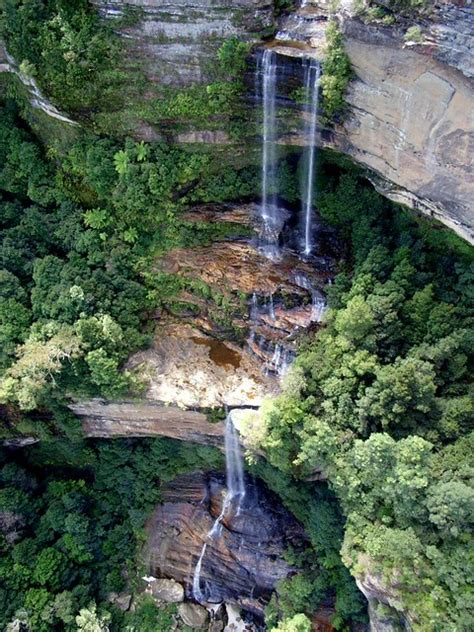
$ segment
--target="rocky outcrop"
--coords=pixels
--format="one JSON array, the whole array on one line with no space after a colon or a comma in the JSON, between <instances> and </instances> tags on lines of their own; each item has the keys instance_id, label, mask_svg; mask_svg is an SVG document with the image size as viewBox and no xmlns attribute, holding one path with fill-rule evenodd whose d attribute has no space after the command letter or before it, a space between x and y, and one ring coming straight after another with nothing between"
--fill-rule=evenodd
<instances>
[{"instance_id":1,"label":"rocky outcrop","mask_svg":"<svg viewBox=\"0 0 474 632\"><path fill-rule=\"evenodd\" d=\"M150 575L172 578L184 584L188 596L192 596L194 570L204 543L208 543L201 570L201 590L205 593L207 603L218 603L224 601L238 604L245 609L261 614L278 580L286 578L292 571L284 559L284 551L290 542L297 546L305 538L302 529L291 515L282 508L277 498L262 485L247 481L247 491L239 513L226 514L220 535L208 542L208 534L215 520L221 511L225 490L222 477L214 474L195 473L178 477L164 491L164 504L158 507L147 523L148 540L144 552L144 559Z\"/></svg>"},{"instance_id":2,"label":"rocky outcrop","mask_svg":"<svg viewBox=\"0 0 474 632\"><path fill-rule=\"evenodd\" d=\"M71 405L71 409L82 419L85 432L91 437L134 436L162 436L222 447L223 430L221 424L209 424L204 413L207 409L240 408L258 408L266 398L279 393L279 380L294 357L298 336L310 327L318 327L325 306L323 289L334 273L337 243L332 232L322 226L318 236L320 256L304 262L285 246L280 249L278 261L264 256L257 238L229 240L195 248L172 250L155 262L156 273L179 277L183 290L153 315L156 320L155 337L150 347L134 354L124 368L134 372L144 386L144 394L135 400L108 402L97 399ZM254 226L255 205L231 206L211 206L190 210L185 217L190 222L202 219Z\"/></svg>"},{"instance_id":3,"label":"rocky outcrop","mask_svg":"<svg viewBox=\"0 0 474 632\"><path fill-rule=\"evenodd\" d=\"M205 414L191 410L183 410L175 406L165 406L157 402L148 400L107 402L99 399L94 399L84 402L79 402L70 405L70 409L81 418L85 435L94 438L107 438L129 436L160 436L223 448L224 438L224 432L223 425L219 423L214 424L209 422Z\"/></svg>"},{"instance_id":4,"label":"rocky outcrop","mask_svg":"<svg viewBox=\"0 0 474 632\"><path fill-rule=\"evenodd\" d=\"M421 23L424 30L423 39L423 46L427 47L430 54L436 59L447 65L457 69L467 77L474 78L474 13L472 0L458 0L454 2L438 2L431 13Z\"/></svg>"},{"instance_id":5,"label":"rocky outcrop","mask_svg":"<svg viewBox=\"0 0 474 632\"><path fill-rule=\"evenodd\" d=\"M362 577L359 577L356 581L358 587L367 599L369 607L370 632L410 632L411 628L409 615L404 610L403 605L397 597L396 592L396 586L391 586L379 574L373 573L367 570Z\"/></svg>"},{"instance_id":6,"label":"rocky outcrop","mask_svg":"<svg viewBox=\"0 0 474 632\"><path fill-rule=\"evenodd\" d=\"M206 408L227 406L231 407L244 406L259 406L265 397L275 393L275 381L262 374L260 363L245 349L227 340L217 340L203 333L190 325L167 323L158 326L153 344L149 349L139 352L130 358L127 366L138 370L140 376L147 384L146 398L187 409L195 407Z\"/></svg>"},{"instance_id":7,"label":"rocky outcrop","mask_svg":"<svg viewBox=\"0 0 474 632\"><path fill-rule=\"evenodd\" d=\"M16 76L24 87L27 93L31 107L40 110L48 116L67 125L76 126L79 124L70 118L65 114L58 110L43 93L40 89L36 81L33 77L27 75L22 71L17 62L7 51L0 41L0 73L10 73Z\"/></svg>"},{"instance_id":8,"label":"rocky outcrop","mask_svg":"<svg viewBox=\"0 0 474 632\"><path fill-rule=\"evenodd\" d=\"M274 294L278 291L304 295L305 291L296 284L294 280L296 274L307 275L322 287L331 274L331 270L322 270L315 272L313 266L300 260L296 255L290 253L280 261L272 261L250 243L238 242L217 242L207 247L197 248L190 250L172 250L158 262L159 271L181 275L200 280L222 292L229 291L242 292L251 296L255 291L262 295Z\"/></svg>"},{"instance_id":9,"label":"rocky outcrop","mask_svg":"<svg viewBox=\"0 0 474 632\"><path fill-rule=\"evenodd\" d=\"M351 110L343 124L337 127L330 143L336 148L350 155L358 162L372 169L383 181L373 180L379 191L391 198L438 219L470 241L474 241L474 150L474 121L472 115L472 104L474 100L474 84L459 72L426 55L426 49L404 48L400 40L384 30L369 27L356 21L346 21L344 25L345 43L356 77L350 86L347 97Z\"/></svg>"}]
</instances>

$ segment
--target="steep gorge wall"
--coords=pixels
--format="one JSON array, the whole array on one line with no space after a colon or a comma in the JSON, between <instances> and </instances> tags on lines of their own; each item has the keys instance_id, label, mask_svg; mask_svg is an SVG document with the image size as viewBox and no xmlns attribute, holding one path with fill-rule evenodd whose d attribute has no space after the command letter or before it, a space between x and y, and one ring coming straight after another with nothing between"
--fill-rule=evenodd
<instances>
[{"instance_id":1,"label":"steep gorge wall","mask_svg":"<svg viewBox=\"0 0 474 632\"><path fill-rule=\"evenodd\" d=\"M380 192L390 198L442 221L470 242L474 241L474 116L473 112L474 94L474 8L471 2L437 3L429 17L402 19L394 26L385 26L380 22L367 22L353 14L354 9L351 3L341 2L337 16L354 74L346 94L348 109L343 119L330 129L322 130L320 144L341 151L369 169L369 177ZM308 0L303 7L282 21L276 39L278 52L291 58L303 54L324 57L325 31L330 14L330 3L325 0ZM406 31L415 24L420 29L417 41L407 41ZM302 145L305 141L297 132L289 135L282 141Z\"/></svg>"},{"instance_id":2,"label":"steep gorge wall","mask_svg":"<svg viewBox=\"0 0 474 632\"><path fill-rule=\"evenodd\" d=\"M120 28L120 33L127 40L130 62L144 73L149 81L161 85L188 86L196 82L206 82L211 79L209 69L215 61L216 52L224 40L232 36L249 41L258 39L260 33L273 23L273 0L91 0L98 8L100 14L112 24L128 10L135 11L136 22L132 18L131 25Z\"/></svg>"},{"instance_id":3,"label":"steep gorge wall","mask_svg":"<svg viewBox=\"0 0 474 632\"><path fill-rule=\"evenodd\" d=\"M474 14L472 2L439 3L432 15L421 21L423 41L407 45L403 37L409 22L393 27L365 23L351 14L350 4L342 3L338 17L354 73L347 95L349 110L343 122L321 134L320 144L345 153L367 168L374 184L381 193L443 222L469 241L474 241L474 113L474 63L473 59ZM126 42L132 62L140 67L152 84L179 87L210 80L209 71L218 48L225 39L233 35L250 42L258 42L265 31L274 24L273 2L266 0L181 0L172 4L158 0L117 0L110 2L95 0L101 14L112 22L128 6L141 9L141 16L135 25L120 31ZM327 0L308 0L302 9L280 19L275 43L280 53L290 56L308 54L319 57L323 54L324 31L330 8ZM198 132L176 135L177 142L228 143L225 131L209 133ZM305 139L296 131L281 138L282 144L305 144Z\"/></svg>"},{"instance_id":4,"label":"steep gorge wall","mask_svg":"<svg viewBox=\"0 0 474 632\"><path fill-rule=\"evenodd\" d=\"M367 166L383 178L373 182L380 191L389 197L437 218L470 241L474 240L474 162L474 117L473 113L474 93L474 82L456 69L446 65L425 53L425 49L404 48L399 40L386 29L371 28L356 21L348 21L345 25L345 43L356 77L351 83L347 96L351 111L342 125L337 127L333 140L334 147L350 155L359 163Z\"/></svg>"},{"instance_id":5,"label":"steep gorge wall","mask_svg":"<svg viewBox=\"0 0 474 632\"><path fill-rule=\"evenodd\" d=\"M369 176L378 190L388 197L438 219L469 241L474 242L474 80L474 8L471 1L438 4L431 17L419 20L423 35L420 42L404 42L407 23L394 27L366 23L351 14L351 3L342 2L338 15L354 74L347 93L349 109L343 121L320 134L320 144L343 152L368 169ZM91 0L105 20L121 27L116 29L123 41L128 70L142 73L148 82L141 99L159 98L162 90L185 88L196 83L205 84L211 80L217 52L223 41L231 36L258 45L275 24L273 0L129 0ZM275 43L284 59L308 54L319 57L323 54L325 28L331 5L327 0L307 0L302 8L280 18ZM173 134L174 141L182 143L229 144L229 133L223 118L221 130L215 121L212 128L189 129ZM161 137L160 125L135 122L136 136L150 140ZM61 114L29 86L33 106L56 116ZM281 137L281 144L300 145L306 142L297 128ZM14 66L5 59L0 71L10 71Z\"/></svg>"}]
</instances>

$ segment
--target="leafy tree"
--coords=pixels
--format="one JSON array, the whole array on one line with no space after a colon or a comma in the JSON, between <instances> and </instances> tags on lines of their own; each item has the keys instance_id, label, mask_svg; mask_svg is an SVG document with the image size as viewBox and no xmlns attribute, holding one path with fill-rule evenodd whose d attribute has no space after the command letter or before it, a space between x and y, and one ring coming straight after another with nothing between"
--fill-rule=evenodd
<instances>
[{"instance_id":1,"label":"leafy tree","mask_svg":"<svg viewBox=\"0 0 474 632\"><path fill-rule=\"evenodd\" d=\"M332 19L325 31L326 39L326 49L323 64L323 73L320 80L322 89L324 113L328 119L341 112L345 108L344 94L352 72L348 56L345 52L341 33L336 22Z\"/></svg>"},{"instance_id":2,"label":"leafy tree","mask_svg":"<svg viewBox=\"0 0 474 632\"><path fill-rule=\"evenodd\" d=\"M82 608L75 620L76 620L77 628L78 632L108 632L109 628L108 623L110 620L110 615L99 615L96 610L96 605L94 604L86 608Z\"/></svg>"},{"instance_id":3,"label":"leafy tree","mask_svg":"<svg viewBox=\"0 0 474 632\"><path fill-rule=\"evenodd\" d=\"M409 429L414 425L427 425L429 419L437 414L435 374L432 367L429 363L411 358L397 359L393 365L384 366L378 369L374 383L367 389L365 394L358 403L362 429L369 428L373 430L380 428L385 430L389 429L396 433L398 427L402 431Z\"/></svg>"},{"instance_id":4,"label":"leafy tree","mask_svg":"<svg viewBox=\"0 0 474 632\"><path fill-rule=\"evenodd\" d=\"M310 620L303 614L298 614L291 618L283 621L275 628L272 629L272 632L310 632L312 628Z\"/></svg>"},{"instance_id":5,"label":"leafy tree","mask_svg":"<svg viewBox=\"0 0 474 632\"><path fill-rule=\"evenodd\" d=\"M64 556L61 552L54 548L50 547L42 550L36 559L33 574L33 578L40 586L47 586L52 590L57 591L63 584L66 561Z\"/></svg>"},{"instance_id":6,"label":"leafy tree","mask_svg":"<svg viewBox=\"0 0 474 632\"><path fill-rule=\"evenodd\" d=\"M456 537L472 528L474 521L474 491L472 487L461 481L455 480L438 482L430 488L426 502L429 513L429 518L432 523L445 534L449 534Z\"/></svg>"},{"instance_id":7,"label":"leafy tree","mask_svg":"<svg viewBox=\"0 0 474 632\"><path fill-rule=\"evenodd\" d=\"M46 394L50 386L54 384L55 377L61 370L66 362L73 360L80 353L80 344L71 327L66 326L44 328L39 331L39 335L30 337L18 350L18 360L6 373L0 383L0 401L16 401L23 410L31 410L38 407L42 399Z\"/></svg>"}]
</instances>

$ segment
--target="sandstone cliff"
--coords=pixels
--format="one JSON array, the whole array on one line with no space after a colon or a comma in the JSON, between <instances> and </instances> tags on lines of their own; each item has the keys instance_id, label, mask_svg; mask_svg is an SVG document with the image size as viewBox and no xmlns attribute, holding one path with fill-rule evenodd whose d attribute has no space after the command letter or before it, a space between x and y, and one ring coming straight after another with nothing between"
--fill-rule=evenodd
<instances>
[{"instance_id":1,"label":"sandstone cliff","mask_svg":"<svg viewBox=\"0 0 474 632\"><path fill-rule=\"evenodd\" d=\"M321 134L320 143L349 155L360 164L368 168L372 182L381 193L443 222L469 241L474 240L474 169L473 62L474 14L471 2L437 3L432 14L419 20L422 36L419 42L404 41L409 20L391 27L366 23L352 13L352 3L342 2L337 17L344 33L344 42L354 70L354 78L348 90L349 113L343 122ZM272 3L267 0L222 0L218 2L182 0L171 7L158 0L115 1L111 2L96 1L104 17L113 20L127 4L143 8L142 19L134 26L122 31L134 63L138 64L153 84L184 86L209 80L208 67L224 38L235 35L254 43L274 21ZM274 44L280 54L291 56L309 55L320 57L324 55L324 33L331 6L327 0L308 0L275 23L278 29ZM178 142L197 142L214 143L229 142L225 130L206 133L202 131L177 135ZM286 135L280 142L303 145L306 140L296 133Z\"/></svg>"},{"instance_id":2,"label":"sandstone cliff","mask_svg":"<svg viewBox=\"0 0 474 632\"><path fill-rule=\"evenodd\" d=\"M474 12L471 2L436 6L430 16L419 20L417 41L410 41L406 34L413 20L402 20L394 26L366 22L354 15L351 3L342 3L336 16L344 35L344 44L355 73L346 95L349 106L347 116L330 130L323 130L319 143L349 155L360 164L369 168L369 177L380 192L390 198L438 219L471 242L474 238L474 150L474 83L472 79L474 72ZM330 13L330 3L323 0L308 0L302 9L283 19L276 37L277 52L290 58L303 55L324 56L325 30ZM288 134L284 142L299 144L306 142L297 134Z\"/></svg>"},{"instance_id":3,"label":"sandstone cliff","mask_svg":"<svg viewBox=\"0 0 474 632\"><path fill-rule=\"evenodd\" d=\"M278 499L259 482L246 481L246 495L239 512L232 512L226 515L219 532L214 539L209 540L209 532L216 518L220 515L225 491L221 476L210 473L195 472L189 475L181 475L165 488L163 494L165 502L157 508L148 521L146 529L148 537L143 554L148 573L154 576L172 578L185 585L187 595L192 596L195 567L204 543L208 543L202 563L200 581L207 603L229 602L238 604L246 610L262 615L265 606L278 581L288 576L293 571L284 559L285 550L289 545L298 546L305 538L304 531L289 512L282 507Z\"/></svg>"}]
</instances>

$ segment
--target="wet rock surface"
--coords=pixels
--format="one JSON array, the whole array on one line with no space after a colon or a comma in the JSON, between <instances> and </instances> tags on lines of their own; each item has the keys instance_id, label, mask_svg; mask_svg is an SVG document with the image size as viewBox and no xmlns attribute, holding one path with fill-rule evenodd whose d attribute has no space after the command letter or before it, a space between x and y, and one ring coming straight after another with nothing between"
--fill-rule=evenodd
<instances>
[{"instance_id":1,"label":"wet rock surface","mask_svg":"<svg viewBox=\"0 0 474 632\"><path fill-rule=\"evenodd\" d=\"M336 269L337 241L330 229L317 225L319 257L303 259L296 255L298 243L278 248L277 258L270 258L257 237L245 240L216 242L208 246L173 250L156 262L157 271L177 275L189 283L189 289L182 290L175 300L155 314L156 328L154 339L150 347L135 354L129 360L125 368L135 371L145 386L145 392L138 399L109 402L98 399L71 404L71 409L82 418L86 435L96 437L121 436L162 436L222 447L222 425L210 424L201 410L224 407L259 407L265 398L277 394L280 387L278 378L283 376L294 358L298 337L303 332L319 326L325 307L324 291ZM197 221L201 210L206 222L220 215L233 221L255 227L257 235L261 227L255 220L256 203L240 205L206 205L189 210L189 221ZM292 214L285 211L282 232ZM193 281L199 281L198 291L193 291ZM215 297L226 304L225 311Z\"/></svg>"},{"instance_id":2,"label":"wet rock surface","mask_svg":"<svg viewBox=\"0 0 474 632\"><path fill-rule=\"evenodd\" d=\"M177 249L170 252L158 262L158 269L163 272L186 275L191 278L199 279L221 291L239 291L249 295L256 292L263 296L280 291L286 291L304 295L304 293L292 280L298 271L311 277L323 284L330 275L328 270L315 271L313 266L301 260L288 250L279 262L272 260L259 251L258 246L248 242L217 242L209 246L185 250Z\"/></svg>"},{"instance_id":3,"label":"wet rock surface","mask_svg":"<svg viewBox=\"0 0 474 632\"><path fill-rule=\"evenodd\" d=\"M280 504L279 500L260 483L247 480L247 492L238 515L230 511L223 520L220 533L215 539L208 541L208 534L216 518L220 514L225 493L223 477L217 474L203 472L180 476L164 489L164 504L158 507L149 520L146 527L148 539L144 552L144 559L150 574L174 579L185 585L187 595L191 598L194 571L204 543L208 543L201 570L201 589L209 603L229 602L238 604L247 610L261 615L278 580L288 576L292 571L284 559L284 553L290 542L297 547L304 539L303 529Z\"/></svg>"}]
</instances>

